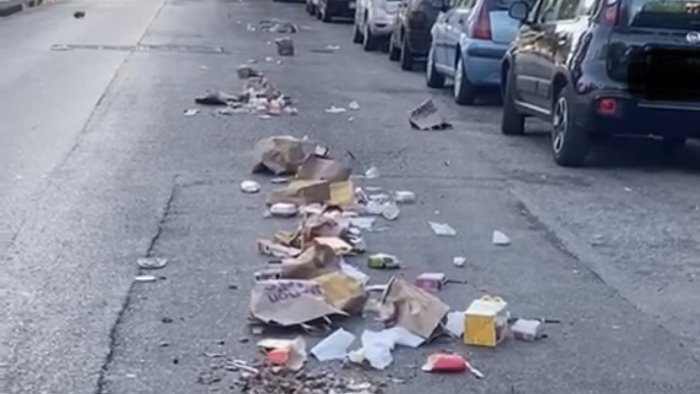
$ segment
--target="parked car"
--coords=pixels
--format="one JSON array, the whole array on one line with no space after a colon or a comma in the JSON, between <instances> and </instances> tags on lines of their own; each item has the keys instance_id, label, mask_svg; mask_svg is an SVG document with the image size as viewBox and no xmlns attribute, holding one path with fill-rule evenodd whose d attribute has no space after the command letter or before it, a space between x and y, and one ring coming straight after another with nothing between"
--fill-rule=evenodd
<instances>
[{"instance_id":1,"label":"parked car","mask_svg":"<svg viewBox=\"0 0 700 394\"><path fill-rule=\"evenodd\" d=\"M342 17L351 18L355 16L356 0L316 0L319 2L316 6L316 14L318 18L324 22L331 22L334 17Z\"/></svg>"},{"instance_id":2,"label":"parked car","mask_svg":"<svg viewBox=\"0 0 700 394\"><path fill-rule=\"evenodd\" d=\"M591 140L599 136L626 134L661 137L668 148L683 146L688 137L700 137L700 83L700 31L700 15L691 3L657 0L554 0L537 0L532 7L520 0L511 6L510 15L522 22L523 27L504 59L502 68L504 97L502 131L506 134L523 134L525 116L536 116L552 122L551 146L555 162L564 166L583 165L588 152Z\"/></svg>"},{"instance_id":3,"label":"parked car","mask_svg":"<svg viewBox=\"0 0 700 394\"><path fill-rule=\"evenodd\" d=\"M368 51L375 49L377 44L381 39L388 38L393 30L395 19L401 0L358 0L355 15L353 42L358 43L362 43L364 49Z\"/></svg>"},{"instance_id":4,"label":"parked car","mask_svg":"<svg viewBox=\"0 0 700 394\"><path fill-rule=\"evenodd\" d=\"M519 22L509 16L508 10L513 0L457 0L449 11L440 15L431 30L432 38L426 68L426 83L431 88L443 88L446 76L454 80L454 96L456 103L464 105L473 103L478 93L489 88L499 90L501 83L501 63L505 53L518 31Z\"/></svg>"},{"instance_id":5,"label":"parked car","mask_svg":"<svg viewBox=\"0 0 700 394\"><path fill-rule=\"evenodd\" d=\"M449 0L402 0L395 18L394 28L389 41L389 58L393 61L399 60L403 70L412 70L415 58L427 56L431 43L431 37L430 30L440 12L449 10Z\"/></svg>"}]
</instances>

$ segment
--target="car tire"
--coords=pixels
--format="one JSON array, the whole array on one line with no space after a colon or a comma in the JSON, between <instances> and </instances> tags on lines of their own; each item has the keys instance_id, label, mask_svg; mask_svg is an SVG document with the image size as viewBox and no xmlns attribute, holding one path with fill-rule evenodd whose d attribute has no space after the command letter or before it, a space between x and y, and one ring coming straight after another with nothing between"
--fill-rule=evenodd
<instances>
[{"instance_id":1,"label":"car tire","mask_svg":"<svg viewBox=\"0 0 700 394\"><path fill-rule=\"evenodd\" d=\"M397 61L399 60L401 55L401 51L399 47L395 46L394 33L390 36L389 43L388 56L390 61Z\"/></svg>"},{"instance_id":2,"label":"car tire","mask_svg":"<svg viewBox=\"0 0 700 394\"><path fill-rule=\"evenodd\" d=\"M353 33L353 43L354 43L358 44L363 42L363 37L357 24L357 23L354 24Z\"/></svg>"},{"instance_id":3,"label":"car tire","mask_svg":"<svg viewBox=\"0 0 700 394\"><path fill-rule=\"evenodd\" d=\"M400 66L402 70L406 71L410 71L413 69L414 57L409 47L407 34L404 34L402 38L401 44L400 55Z\"/></svg>"},{"instance_id":4,"label":"car tire","mask_svg":"<svg viewBox=\"0 0 700 394\"><path fill-rule=\"evenodd\" d=\"M365 23L365 29L364 27L362 46L365 51L372 51L376 49L377 45L377 39L371 33L369 25L369 21L366 20Z\"/></svg>"},{"instance_id":5,"label":"car tire","mask_svg":"<svg viewBox=\"0 0 700 394\"><path fill-rule=\"evenodd\" d=\"M428 56L426 66L426 85L431 88L439 89L444 87L445 79L444 75L440 74L435 68L434 53L434 47L431 46Z\"/></svg>"},{"instance_id":6,"label":"car tire","mask_svg":"<svg viewBox=\"0 0 700 394\"><path fill-rule=\"evenodd\" d=\"M467 77L467 75L461 55L459 56L455 73L453 94L456 103L460 105L470 105L474 103L476 96L476 89L470 82Z\"/></svg>"},{"instance_id":7,"label":"car tire","mask_svg":"<svg viewBox=\"0 0 700 394\"><path fill-rule=\"evenodd\" d=\"M513 76L509 71L506 75L505 88L503 94L503 104L501 128L502 134L509 135L520 135L524 134L524 128L525 116L518 111L515 105Z\"/></svg>"},{"instance_id":8,"label":"car tire","mask_svg":"<svg viewBox=\"0 0 700 394\"><path fill-rule=\"evenodd\" d=\"M575 124L571 111L569 98L571 93L569 85L565 85L558 93L552 109L552 134L551 143L554 160L558 165L566 167L574 167L583 166L590 147L590 136L586 130Z\"/></svg>"}]
</instances>

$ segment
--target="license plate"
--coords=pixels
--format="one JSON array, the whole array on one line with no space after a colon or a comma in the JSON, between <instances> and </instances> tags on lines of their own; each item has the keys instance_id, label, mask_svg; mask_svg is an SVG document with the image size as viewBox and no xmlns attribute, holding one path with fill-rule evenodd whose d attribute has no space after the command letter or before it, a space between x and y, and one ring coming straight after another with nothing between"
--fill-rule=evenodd
<instances>
[{"instance_id":1,"label":"license plate","mask_svg":"<svg viewBox=\"0 0 700 394\"><path fill-rule=\"evenodd\" d=\"M348 8L351 9L355 9L356 6L355 2L351 2L348 4Z\"/></svg>"}]
</instances>

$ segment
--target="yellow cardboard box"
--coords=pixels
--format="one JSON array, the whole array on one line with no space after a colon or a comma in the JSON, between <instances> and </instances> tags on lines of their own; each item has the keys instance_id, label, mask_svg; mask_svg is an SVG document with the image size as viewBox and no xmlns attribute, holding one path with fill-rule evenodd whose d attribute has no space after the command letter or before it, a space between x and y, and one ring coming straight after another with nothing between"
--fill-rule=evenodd
<instances>
[{"instance_id":1,"label":"yellow cardboard box","mask_svg":"<svg viewBox=\"0 0 700 394\"><path fill-rule=\"evenodd\" d=\"M509 313L507 309L507 302L500 298L487 295L473 301L465 313L464 328L464 340L465 344L471 345L493 347L497 346L507 334Z\"/></svg>"}]
</instances>

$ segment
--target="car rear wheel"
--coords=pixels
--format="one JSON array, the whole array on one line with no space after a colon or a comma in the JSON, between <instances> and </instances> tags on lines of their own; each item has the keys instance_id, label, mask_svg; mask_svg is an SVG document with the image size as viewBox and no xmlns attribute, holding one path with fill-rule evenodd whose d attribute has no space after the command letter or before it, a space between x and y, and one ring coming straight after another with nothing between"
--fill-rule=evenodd
<instances>
[{"instance_id":1,"label":"car rear wheel","mask_svg":"<svg viewBox=\"0 0 700 394\"><path fill-rule=\"evenodd\" d=\"M456 103L460 105L472 105L476 97L475 88L468 79L461 55L458 60L454 81L454 98Z\"/></svg>"},{"instance_id":2,"label":"car rear wheel","mask_svg":"<svg viewBox=\"0 0 700 394\"><path fill-rule=\"evenodd\" d=\"M407 34L403 34L402 41L400 57L400 65L402 70L409 71L413 69L414 57L409 47Z\"/></svg>"},{"instance_id":3,"label":"car rear wheel","mask_svg":"<svg viewBox=\"0 0 700 394\"><path fill-rule=\"evenodd\" d=\"M394 33L391 34L389 41L389 48L388 52L389 60L392 61L397 61L399 60L401 55L401 51L399 47L395 46L395 44Z\"/></svg>"},{"instance_id":4,"label":"car rear wheel","mask_svg":"<svg viewBox=\"0 0 700 394\"><path fill-rule=\"evenodd\" d=\"M331 12L327 10L327 7L323 7L321 15L321 20L325 23L329 23L332 21L332 17Z\"/></svg>"},{"instance_id":5,"label":"car rear wheel","mask_svg":"<svg viewBox=\"0 0 700 394\"><path fill-rule=\"evenodd\" d=\"M570 89L567 84L559 92L552 111L552 136L551 140L553 156L556 163L562 166L571 167L582 166L589 151L590 142L590 138L586 130L576 125L573 119L569 102Z\"/></svg>"},{"instance_id":6,"label":"car rear wheel","mask_svg":"<svg viewBox=\"0 0 700 394\"><path fill-rule=\"evenodd\" d=\"M377 39L371 34L369 21L365 21L365 28L364 28L362 45L364 50L367 51L371 51L375 49L376 49Z\"/></svg>"},{"instance_id":7,"label":"car rear wheel","mask_svg":"<svg viewBox=\"0 0 700 394\"><path fill-rule=\"evenodd\" d=\"M440 88L444 87L445 77L437 71L435 67L434 52L434 47L431 46L428 56L427 60L426 69L426 83L428 87L433 88Z\"/></svg>"},{"instance_id":8,"label":"car rear wheel","mask_svg":"<svg viewBox=\"0 0 700 394\"><path fill-rule=\"evenodd\" d=\"M512 74L510 72L506 74L505 88L503 94L503 104L501 130L504 135L519 135L524 134L524 128L525 116L518 112L515 106L514 97L514 87Z\"/></svg>"}]
</instances>

